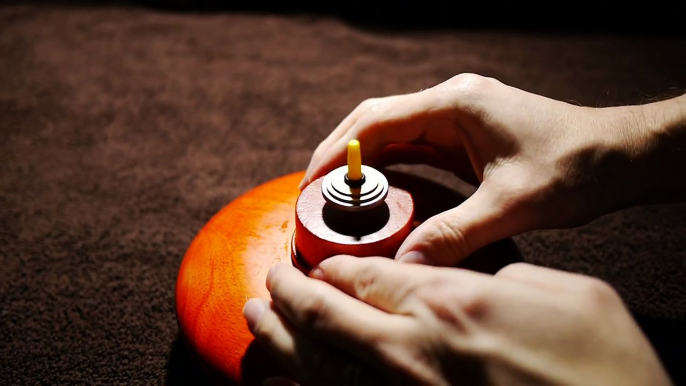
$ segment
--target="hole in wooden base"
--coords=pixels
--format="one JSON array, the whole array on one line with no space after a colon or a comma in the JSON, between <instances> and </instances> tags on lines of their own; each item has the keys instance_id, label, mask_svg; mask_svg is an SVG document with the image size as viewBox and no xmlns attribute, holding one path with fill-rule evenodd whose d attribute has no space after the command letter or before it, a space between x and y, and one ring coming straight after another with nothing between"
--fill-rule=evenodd
<instances>
[{"instance_id":1,"label":"hole in wooden base","mask_svg":"<svg viewBox=\"0 0 686 386\"><path fill-rule=\"evenodd\" d=\"M388 205L384 202L379 206L358 212L351 212L338 209L328 203L324 205L322 214L324 223L332 230L342 235L353 237L359 240L364 236L372 234L382 229L388 222L390 218L390 211Z\"/></svg>"}]
</instances>

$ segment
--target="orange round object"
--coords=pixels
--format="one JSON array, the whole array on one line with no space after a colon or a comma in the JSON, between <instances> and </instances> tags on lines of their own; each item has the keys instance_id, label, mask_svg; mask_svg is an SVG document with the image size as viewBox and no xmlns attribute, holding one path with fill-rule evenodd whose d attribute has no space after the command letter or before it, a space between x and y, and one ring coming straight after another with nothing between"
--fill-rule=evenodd
<instances>
[{"instance_id":1,"label":"orange round object","mask_svg":"<svg viewBox=\"0 0 686 386\"><path fill-rule=\"evenodd\" d=\"M305 173L297 172L271 181L259 186L239 197L221 210L200 230L184 256L177 279L175 296L177 321L183 338L189 351L199 364L218 384L261 384L265 377L285 374L271 357L255 343L242 314L242 309L247 299L254 297L270 298L265 283L269 268L279 263L291 263L291 244L295 226L295 206L300 193L298 185ZM429 217L458 205L464 199L446 187L412 175L402 173L384 172L390 185L409 192L414 199L414 222L415 226ZM463 267L491 273L512 262L521 260L514 242L508 239L490 245L478 251L462 263Z\"/></svg>"},{"instance_id":2,"label":"orange round object","mask_svg":"<svg viewBox=\"0 0 686 386\"><path fill-rule=\"evenodd\" d=\"M298 197L296 205L296 224L294 256L295 263L305 272L327 258L335 255L374 256L393 257L412 228L414 206L411 194L405 190L391 186L382 205L359 212L351 212L338 209L327 203L321 192L323 176L307 186Z\"/></svg>"}]
</instances>

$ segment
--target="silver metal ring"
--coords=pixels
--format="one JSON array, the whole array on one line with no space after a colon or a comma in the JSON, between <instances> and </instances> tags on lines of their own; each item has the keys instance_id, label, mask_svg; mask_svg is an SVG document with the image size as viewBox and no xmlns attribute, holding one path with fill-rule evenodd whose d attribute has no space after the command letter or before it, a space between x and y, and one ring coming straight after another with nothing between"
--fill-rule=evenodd
<instances>
[{"instance_id":1,"label":"silver metal ring","mask_svg":"<svg viewBox=\"0 0 686 386\"><path fill-rule=\"evenodd\" d=\"M332 171L325 176L322 185L322 194L327 202L344 210L360 210L369 209L383 203L388 194L389 186L386 177L381 173L375 169L362 164L362 172L365 178L364 183L357 187L349 185L345 182L347 170L347 166L342 166Z\"/></svg>"}]
</instances>

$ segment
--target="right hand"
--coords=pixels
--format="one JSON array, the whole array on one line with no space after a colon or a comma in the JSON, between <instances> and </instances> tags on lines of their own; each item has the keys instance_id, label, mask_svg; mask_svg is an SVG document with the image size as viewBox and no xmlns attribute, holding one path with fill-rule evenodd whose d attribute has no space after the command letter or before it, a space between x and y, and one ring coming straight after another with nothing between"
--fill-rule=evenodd
<instances>
[{"instance_id":1,"label":"right hand","mask_svg":"<svg viewBox=\"0 0 686 386\"><path fill-rule=\"evenodd\" d=\"M629 177L636 173L637 161L651 149L651 137L647 129L637 124L637 117L644 113L641 106L602 108L580 107L520 90L493 79L471 74L462 74L431 88L415 93L368 100L360 105L317 147L300 188L346 162L346 144L353 138L361 141L364 161L374 165L392 162L432 164L454 172L463 179L479 185L475 193L459 206L429 219L411 233L399 249L396 260L453 267L471 253L489 243L533 229L560 228L581 225L611 211L634 204L645 193L640 186L629 186Z\"/></svg>"}]
</instances>

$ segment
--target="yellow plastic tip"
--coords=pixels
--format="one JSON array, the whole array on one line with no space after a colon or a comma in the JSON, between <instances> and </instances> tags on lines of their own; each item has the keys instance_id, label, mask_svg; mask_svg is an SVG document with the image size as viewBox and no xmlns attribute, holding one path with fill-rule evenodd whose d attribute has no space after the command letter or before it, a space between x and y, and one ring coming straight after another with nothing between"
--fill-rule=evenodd
<instances>
[{"instance_id":1,"label":"yellow plastic tip","mask_svg":"<svg viewBox=\"0 0 686 386\"><path fill-rule=\"evenodd\" d=\"M347 151L348 179L352 181L357 181L362 179L362 166L361 157L360 142L355 139L348 142Z\"/></svg>"}]
</instances>

